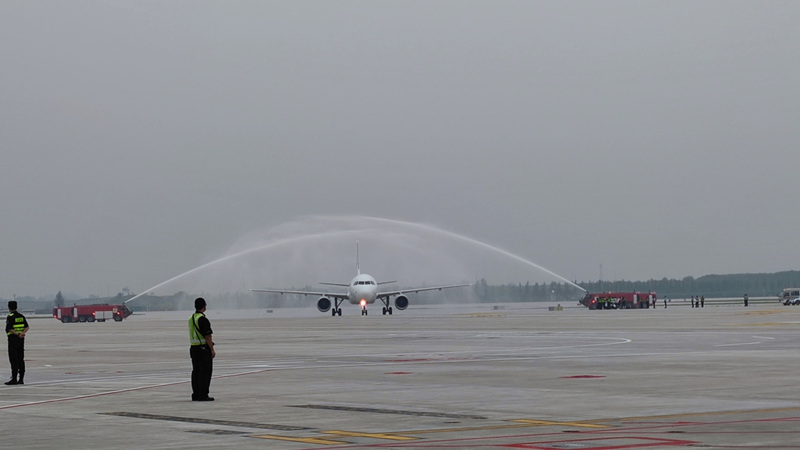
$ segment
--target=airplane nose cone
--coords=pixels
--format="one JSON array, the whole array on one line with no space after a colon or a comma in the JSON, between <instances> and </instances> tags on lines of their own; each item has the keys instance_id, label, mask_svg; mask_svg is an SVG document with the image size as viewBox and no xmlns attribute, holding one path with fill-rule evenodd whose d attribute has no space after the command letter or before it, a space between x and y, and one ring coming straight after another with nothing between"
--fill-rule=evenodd
<instances>
[{"instance_id":1,"label":"airplane nose cone","mask_svg":"<svg viewBox=\"0 0 800 450\"><path fill-rule=\"evenodd\" d=\"M359 287L356 291L358 298L363 302L371 303L375 298L375 292L368 287Z\"/></svg>"}]
</instances>

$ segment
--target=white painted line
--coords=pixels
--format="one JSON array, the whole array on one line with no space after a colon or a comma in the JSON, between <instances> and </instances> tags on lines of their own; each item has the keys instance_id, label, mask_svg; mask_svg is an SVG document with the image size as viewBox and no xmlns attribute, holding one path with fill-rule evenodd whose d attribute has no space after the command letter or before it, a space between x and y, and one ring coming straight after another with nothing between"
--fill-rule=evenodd
<instances>
[{"instance_id":1,"label":"white painted line","mask_svg":"<svg viewBox=\"0 0 800 450\"><path fill-rule=\"evenodd\" d=\"M764 343L761 341L754 341L756 342L739 343L727 344L723 344L715 345L715 347L720 347L737 346L752 345Z\"/></svg>"}]
</instances>

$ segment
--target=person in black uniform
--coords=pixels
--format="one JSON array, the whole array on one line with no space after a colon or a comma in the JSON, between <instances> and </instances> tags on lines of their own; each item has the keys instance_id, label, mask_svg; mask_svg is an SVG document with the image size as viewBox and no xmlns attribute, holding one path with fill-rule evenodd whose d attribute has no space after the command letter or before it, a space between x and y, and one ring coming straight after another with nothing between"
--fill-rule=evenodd
<instances>
[{"instance_id":1,"label":"person in black uniform","mask_svg":"<svg viewBox=\"0 0 800 450\"><path fill-rule=\"evenodd\" d=\"M212 376L213 360L216 354L212 337L213 332L209 321L204 314L206 310L206 302L202 297L195 299L195 306L196 312L189 318L190 354L192 365L191 381L192 389L192 401L213 401L215 398L208 396Z\"/></svg>"},{"instance_id":2,"label":"person in black uniform","mask_svg":"<svg viewBox=\"0 0 800 450\"><path fill-rule=\"evenodd\" d=\"M17 312L17 302L12 300L8 302L9 315L7 317L5 330L8 337L8 351L12 374L11 378L5 385L20 385L24 384L25 367L24 358L24 339L29 327L25 317L21 313Z\"/></svg>"}]
</instances>

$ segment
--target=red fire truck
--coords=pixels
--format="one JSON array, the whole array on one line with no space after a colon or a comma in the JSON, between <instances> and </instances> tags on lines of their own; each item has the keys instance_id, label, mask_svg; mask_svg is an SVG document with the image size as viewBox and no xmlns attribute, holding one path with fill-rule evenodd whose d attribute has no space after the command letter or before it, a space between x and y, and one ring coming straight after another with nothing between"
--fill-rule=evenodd
<instances>
[{"instance_id":1,"label":"red fire truck","mask_svg":"<svg viewBox=\"0 0 800 450\"><path fill-rule=\"evenodd\" d=\"M643 308L649 308L657 298L656 292L616 292L594 293L587 293L585 297L579 302L590 309L620 309Z\"/></svg>"},{"instance_id":2,"label":"red fire truck","mask_svg":"<svg viewBox=\"0 0 800 450\"><path fill-rule=\"evenodd\" d=\"M97 321L102 322L108 319L112 319L117 322L119 322L131 315L132 311L124 304L117 305L101 304L95 304L91 305L76 305L70 306L54 307L53 312L53 317L63 323L78 322L93 322Z\"/></svg>"}]
</instances>

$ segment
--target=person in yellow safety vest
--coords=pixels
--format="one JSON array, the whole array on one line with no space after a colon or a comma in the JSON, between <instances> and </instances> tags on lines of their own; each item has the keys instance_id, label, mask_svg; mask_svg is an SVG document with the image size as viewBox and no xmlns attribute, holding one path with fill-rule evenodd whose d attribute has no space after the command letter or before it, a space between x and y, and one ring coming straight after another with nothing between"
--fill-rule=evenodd
<instances>
[{"instance_id":1,"label":"person in yellow safety vest","mask_svg":"<svg viewBox=\"0 0 800 450\"><path fill-rule=\"evenodd\" d=\"M7 317L5 329L8 337L8 351L12 374L11 379L4 385L20 385L24 384L25 367L24 358L24 338L30 328L24 316L17 311L17 302L12 300L8 302L9 315Z\"/></svg>"},{"instance_id":2,"label":"person in yellow safety vest","mask_svg":"<svg viewBox=\"0 0 800 450\"><path fill-rule=\"evenodd\" d=\"M208 396L212 376L213 364L213 359L216 355L212 336L213 332L209 322L204 313L206 309L206 301L200 297L195 300L195 312L189 319L190 356L192 363L191 381L192 389L192 401L214 401L214 398Z\"/></svg>"}]
</instances>

